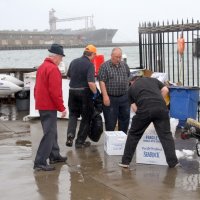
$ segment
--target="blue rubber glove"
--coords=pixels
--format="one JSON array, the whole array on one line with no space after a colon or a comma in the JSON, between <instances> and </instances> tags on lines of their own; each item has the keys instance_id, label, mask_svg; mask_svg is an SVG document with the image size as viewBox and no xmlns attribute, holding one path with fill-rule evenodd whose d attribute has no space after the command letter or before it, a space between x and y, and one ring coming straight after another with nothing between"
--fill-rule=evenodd
<instances>
[{"instance_id":1,"label":"blue rubber glove","mask_svg":"<svg viewBox=\"0 0 200 200\"><path fill-rule=\"evenodd\" d=\"M96 93L98 92L94 93L92 99L94 100L98 97L98 93Z\"/></svg>"},{"instance_id":2,"label":"blue rubber glove","mask_svg":"<svg viewBox=\"0 0 200 200\"><path fill-rule=\"evenodd\" d=\"M95 100L100 94L99 90L97 90L97 92L93 94L93 95L92 99Z\"/></svg>"}]
</instances>

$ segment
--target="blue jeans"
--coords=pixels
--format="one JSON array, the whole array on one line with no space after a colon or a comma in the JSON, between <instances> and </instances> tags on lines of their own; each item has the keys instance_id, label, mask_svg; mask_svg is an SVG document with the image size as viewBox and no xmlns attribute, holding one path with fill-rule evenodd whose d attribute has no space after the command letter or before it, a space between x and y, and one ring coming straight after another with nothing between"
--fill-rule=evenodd
<instances>
[{"instance_id":1,"label":"blue jeans","mask_svg":"<svg viewBox=\"0 0 200 200\"><path fill-rule=\"evenodd\" d=\"M106 131L114 131L117 122L118 120L118 130L120 131L124 131L122 132L127 133L128 128L129 124L130 116L130 105L128 99L128 95L126 94L127 95L119 96L120 97L109 96L110 100L110 106L107 106L103 105L103 115L104 113Z\"/></svg>"}]
</instances>

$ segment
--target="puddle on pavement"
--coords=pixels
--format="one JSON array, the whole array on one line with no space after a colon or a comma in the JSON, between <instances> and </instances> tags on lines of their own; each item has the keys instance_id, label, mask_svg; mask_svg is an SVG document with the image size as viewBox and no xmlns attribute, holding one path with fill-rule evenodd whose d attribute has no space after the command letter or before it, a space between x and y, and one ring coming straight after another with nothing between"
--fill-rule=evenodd
<instances>
[{"instance_id":1,"label":"puddle on pavement","mask_svg":"<svg viewBox=\"0 0 200 200\"><path fill-rule=\"evenodd\" d=\"M52 172L35 172L33 173L35 181L35 183L37 187L37 192L33 193L38 195L40 196L36 199L53 199L51 200L63 199L70 200L70 174L68 173L68 169L67 165L66 165L58 164L60 165L56 165L56 171Z\"/></svg>"}]
</instances>

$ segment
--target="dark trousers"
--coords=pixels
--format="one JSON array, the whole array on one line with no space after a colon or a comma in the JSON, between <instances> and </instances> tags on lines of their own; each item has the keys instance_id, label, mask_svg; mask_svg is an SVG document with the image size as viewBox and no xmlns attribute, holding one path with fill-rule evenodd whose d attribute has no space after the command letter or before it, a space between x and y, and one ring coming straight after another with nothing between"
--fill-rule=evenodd
<instances>
[{"instance_id":1,"label":"dark trousers","mask_svg":"<svg viewBox=\"0 0 200 200\"><path fill-rule=\"evenodd\" d=\"M93 109L93 105L91 93L90 89L79 89L81 90L75 89L70 89L69 92L68 107L69 105L69 117L67 134L67 138L71 137L74 138L75 138L76 133L77 121L80 116L81 116L81 120L79 130L77 136L76 143L82 144L83 143L84 143L88 135L90 127L91 118L94 111Z\"/></svg>"},{"instance_id":2,"label":"dark trousers","mask_svg":"<svg viewBox=\"0 0 200 200\"><path fill-rule=\"evenodd\" d=\"M48 158L53 159L59 157L60 153L59 155L60 150L57 141L57 111L40 110L39 112L40 116L41 124L42 124L43 134L44 134L42 138L39 146L37 152L35 160L35 165L45 165L47 164L47 160Z\"/></svg>"},{"instance_id":3,"label":"dark trousers","mask_svg":"<svg viewBox=\"0 0 200 200\"><path fill-rule=\"evenodd\" d=\"M126 134L128 129L130 117L130 106L127 95L124 95L119 97L109 96L110 100L110 106L103 106L103 115L104 113L106 131L114 131L118 119L118 130L122 131Z\"/></svg>"},{"instance_id":4,"label":"dark trousers","mask_svg":"<svg viewBox=\"0 0 200 200\"><path fill-rule=\"evenodd\" d=\"M122 163L126 164L130 163L135 152L137 145L143 134L151 122L153 122L156 131L163 147L166 158L167 164L171 167L175 166L178 162L175 152L175 146L171 131L170 130L170 123L168 111L169 110L157 108L152 108L151 110L147 110L147 111L143 113L137 114L133 117L131 127L129 131L124 151L124 154L122 158Z\"/></svg>"}]
</instances>

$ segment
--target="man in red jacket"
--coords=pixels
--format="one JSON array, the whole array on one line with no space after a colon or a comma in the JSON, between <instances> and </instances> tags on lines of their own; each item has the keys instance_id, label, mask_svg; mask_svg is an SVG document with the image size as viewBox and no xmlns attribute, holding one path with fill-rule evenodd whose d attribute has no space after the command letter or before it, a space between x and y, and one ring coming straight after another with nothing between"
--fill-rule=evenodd
<instances>
[{"instance_id":1,"label":"man in red jacket","mask_svg":"<svg viewBox=\"0 0 200 200\"><path fill-rule=\"evenodd\" d=\"M52 44L52 46L47 50L51 53L49 55L39 67L37 71L35 87L34 89L35 105L36 109L39 110L40 118L44 134L39 146L34 163L34 169L37 170L50 171L56 168L46 163L49 157L49 163L52 164L60 162L65 162L67 159L67 157L62 157L60 154L60 150L57 141L57 111L62 112L61 117L65 117L66 113L66 109L63 104L62 85L62 77L58 67L64 56L63 47L57 44Z\"/></svg>"}]
</instances>

